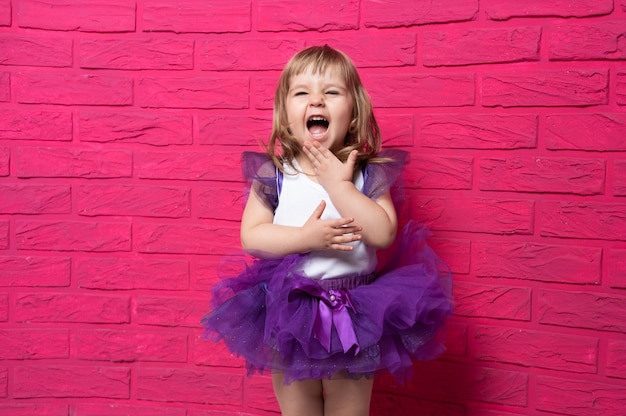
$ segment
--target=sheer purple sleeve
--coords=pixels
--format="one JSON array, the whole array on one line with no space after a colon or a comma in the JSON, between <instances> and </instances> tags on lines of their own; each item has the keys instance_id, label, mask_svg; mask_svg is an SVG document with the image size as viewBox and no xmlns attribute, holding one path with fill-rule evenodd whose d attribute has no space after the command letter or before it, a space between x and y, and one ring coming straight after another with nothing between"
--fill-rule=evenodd
<instances>
[{"instance_id":1,"label":"sheer purple sleeve","mask_svg":"<svg viewBox=\"0 0 626 416\"><path fill-rule=\"evenodd\" d=\"M243 152L242 157L242 170L243 176L246 182L246 199L249 195L251 189L265 205L273 211L276 207L278 202L278 192L276 168L270 158L265 153L251 152Z\"/></svg>"},{"instance_id":2,"label":"sheer purple sleeve","mask_svg":"<svg viewBox=\"0 0 626 416\"><path fill-rule=\"evenodd\" d=\"M370 198L374 200L378 199L393 187L398 185L398 179L404 166L408 163L409 155L407 151L396 149L388 149L379 153L379 157L391 159L390 161L381 163L369 163L364 170L364 184L362 192Z\"/></svg>"}]
</instances>

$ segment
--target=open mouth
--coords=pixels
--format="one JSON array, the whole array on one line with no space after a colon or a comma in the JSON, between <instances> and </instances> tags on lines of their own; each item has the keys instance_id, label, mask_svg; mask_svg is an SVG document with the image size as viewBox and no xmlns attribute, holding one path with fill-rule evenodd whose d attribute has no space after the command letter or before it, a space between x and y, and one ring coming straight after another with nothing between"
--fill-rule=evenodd
<instances>
[{"instance_id":1,"label":"open mouth","mask_svg":"<svg viewBox=\"0 0 626 416\"><path fill-rule=\"evenodd\" d=\"M310 134L313 139L320 138L324 136L328 129L329 123L327 119L321 116L313 116L308 119L306 124L308 130Z\"/></svg>"}]
</instances>

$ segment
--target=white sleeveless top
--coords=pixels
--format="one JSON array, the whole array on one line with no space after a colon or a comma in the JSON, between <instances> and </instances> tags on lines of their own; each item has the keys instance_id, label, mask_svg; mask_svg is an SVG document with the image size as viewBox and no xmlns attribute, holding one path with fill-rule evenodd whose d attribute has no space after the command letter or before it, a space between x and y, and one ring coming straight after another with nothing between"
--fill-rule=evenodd
<instances>
[{"instance_id":1,"label":"white sleeveless top","mask_svg":"<svg viewBox=\"0 0 626 416\"><path fill-rule=\"evenodd\" d=\"M288 226L302 226L309 218L322 199L326 201L326 206L321 218L324 219L341 218L341 216L331 201L328 194L320 184L312 180L304 174L296 172L286 164L280 190L278 206L275 211L273 223ZM350 243L354 248L350 251L328 250L314 250L305 259L301 265L301 273L312 279L328 279L349 276L370 274L376 269L377 261L374 248L369 247L361 241ZM359 171L354 181L356 187L361 191L364 181L363 174ZM294 160L294 166L300 170L299 164Z\"/></svg>"}]
</instances>

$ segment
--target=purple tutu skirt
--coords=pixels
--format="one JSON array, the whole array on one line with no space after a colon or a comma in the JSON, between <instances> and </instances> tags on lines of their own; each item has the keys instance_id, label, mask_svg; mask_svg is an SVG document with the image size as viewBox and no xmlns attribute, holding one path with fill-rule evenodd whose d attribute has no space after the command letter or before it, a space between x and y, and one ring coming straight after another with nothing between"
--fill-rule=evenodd
<instances>
[{"instance_id":1,"label":"purple tutu skirt","mask_svg":"<svg viewBox=\"0 0 626 416\"><path fill-rule=\"evenodd\" d=\"M223 340L231 352L245 358L249 374L266 370L285 372L285 382L343 376L357 378L387 371L400 383L411 377L413 360L433 360L444 351L441 333L447 318L452 313L451 276L446 266L425 242L427 229L410 222L400 235L383 269L372 275L319 280L312 280L295 272L304 255L290 255L278 260L257 260L236 277L222 280L213 290L213 308L202 320L206 337L216 341Z\"/></svg>"}]
</instances>

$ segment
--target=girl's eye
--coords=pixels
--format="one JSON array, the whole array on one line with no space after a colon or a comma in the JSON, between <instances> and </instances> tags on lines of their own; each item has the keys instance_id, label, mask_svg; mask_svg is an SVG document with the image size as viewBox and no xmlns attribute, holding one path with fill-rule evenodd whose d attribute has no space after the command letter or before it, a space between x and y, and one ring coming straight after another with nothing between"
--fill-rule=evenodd
<instances>
[{"instance_id":1,"label":"girl's eye","mask_svg":"<svg viewBox=\"0 0 626 416\"><path fill-rule=\"evenodd\" d=\"M329 90L331 91L327 91L326 94L333 95L338 95L339 93L340 92L333 90Z\"/></svg>"},{"instance_id":2,"label":"girl's eye","mask_svg":"<svg viewBox=\"0 0 626 416\"><path fill-rule=\"evenodd\" d=\"M307 94L306 92L302 91L298 91L294 93L294 96L302 96Z\"/></svg>"}]
</instances>

